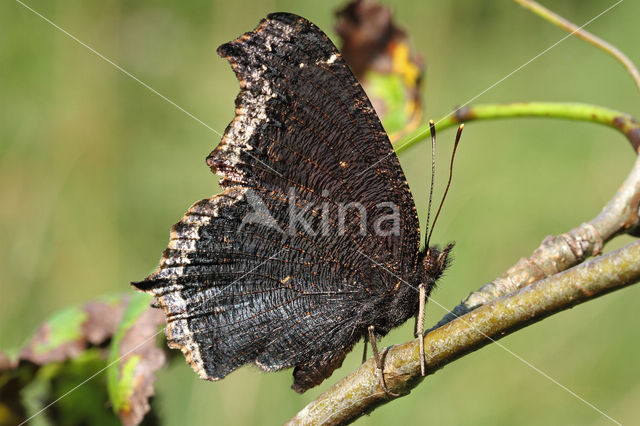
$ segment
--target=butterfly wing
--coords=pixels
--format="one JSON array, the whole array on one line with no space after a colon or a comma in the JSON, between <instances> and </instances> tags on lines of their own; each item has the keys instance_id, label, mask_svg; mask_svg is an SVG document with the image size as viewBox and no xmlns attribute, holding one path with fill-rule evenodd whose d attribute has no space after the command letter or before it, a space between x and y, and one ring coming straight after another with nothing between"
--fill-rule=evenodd
<instances>
[{"instance_id":1,"label":"butterfly wing","mask_svg":"<svg viewBox=\"0 0 640 426\"><path fill-rule=\"evenodd\" d=\"M172 230L171 240L157 271L136 287L153 293L167 314L169 345L182 349L190 363L202 378L215 380L252 361L268 371L297 366L294 387L300 392L318 383L339 366L348 351L379 312L380 294L389 294L390 276L375 266L379 264L401 277L415 270L419 245L418 221L412 197L394 151L366 95L332 43L322 31L304 18L289 14L270 14L256 29L217 49L219 54L229 60L242 86L236 101L236 114L218 147L206 159L213 172L222 176L220 183L225 192L195 204ZM396 214L400 227L380 219Z\"/></svg>"}]
</instances>

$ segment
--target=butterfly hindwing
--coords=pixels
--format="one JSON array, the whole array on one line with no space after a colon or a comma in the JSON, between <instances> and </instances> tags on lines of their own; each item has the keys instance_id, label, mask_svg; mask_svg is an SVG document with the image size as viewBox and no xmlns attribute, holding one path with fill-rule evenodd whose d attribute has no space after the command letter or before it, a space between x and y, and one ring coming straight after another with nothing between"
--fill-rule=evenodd
<instances>
[{"instance_id":1,"label":"butterfly hindwing","mask_svg":"<svg viewBox=\"0 0 640 426\"><path fill-rule=\"evenodd\" d=\"M195 204L173 228L170 242L157 271L136 286L153 294L167 314L169 346L183 350L190 364L205 379L218 380L245 363L254 362L267 371L289 368L309 360L320 362L335 352L344 352L349 346L358 313L354 307L361 307L364 302L358 283L367 279L355 270L350 270L302 233L294 238L282 239L282 231L287 232L286 218L277 213L286 211L285 206L272 201L269 206L275 214L272 222L242 222L247 216L255 212L250 200L254 195L251 190L232 188L221 194ZM242 238L237 237L239 226L243 226ZM344 342L343 346L334 346L335 341ZM276 229L275 222L284 229Z\"/></svg>"}]
</instances>

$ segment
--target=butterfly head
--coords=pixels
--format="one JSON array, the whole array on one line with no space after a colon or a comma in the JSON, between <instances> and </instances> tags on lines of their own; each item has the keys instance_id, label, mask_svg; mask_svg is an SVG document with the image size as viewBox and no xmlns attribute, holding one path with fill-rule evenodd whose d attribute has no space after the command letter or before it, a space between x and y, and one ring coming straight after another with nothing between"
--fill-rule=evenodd
<instances>
[{"instance_id":1,"label":"butterfly head","mask_svg":"<svg viewBox=\"0 0 640 426\"><path fill-rule=\"evenodd\" d=\"M421 263L422 262L424 276L423 277L423 282L433 285L437 279L441 277L444 271L448 266L451 260L449 254L455 245L451 242L442 249L436 246L427 247L422 253Z\"/></svg>"}]
</instances>

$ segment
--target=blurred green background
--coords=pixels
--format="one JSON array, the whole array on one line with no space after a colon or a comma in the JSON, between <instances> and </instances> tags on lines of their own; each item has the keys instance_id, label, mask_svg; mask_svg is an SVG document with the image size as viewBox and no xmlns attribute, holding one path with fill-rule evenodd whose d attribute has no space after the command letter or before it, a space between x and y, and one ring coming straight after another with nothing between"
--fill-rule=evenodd
<instances>
[{"instance_id":1,"label":"blurred green background","mask_svg":"<svg viewBox=\"0 0 640 426\"><path fill-rule=\"evenodd\" d=\"M218 192L217 180L203 162L220 137L18 4L6 0L0 4L0 241L0 349L16 350L44 319L59 309L107 294L133 291L128 284L153 271L168 240L168 231L192 202ZM596 215L625 177L635 157L624 138L614 131L591 124L537 119L521 119L468 124L457 160L454 184L432 241L456 241L455 260L433 297L448 308L533 250L547 234L559 234ZM233 116L238 84L228 64L214 53L217 46L251 29L270 11L291 11L310 19L335 39L333 12L342 1L311 2L246 0L241 2L202 1L30 0L26 3L221 133ZM566 35L510 1L446 0L384 1L393 8L397 21L409 31L414 48L427 58L426 117L439 118L476 95ZM625 425L640 422L640 334L637 312L640 286L634 286L555 316L500 341L503 345ZM608 424L608 419L494 344L451 365L426 380L411 395L379 409L358 424ZM280 424L360 363L360 345L324 384L301 396L290 390L291 371L267 374L247 366L218 383L202 382L181 359L159 373L155 403L165 424ZM570 38L477 99L474 103L525 101L577 101L599 104L640 116L640 94L619 64L599 50ZM640 3L627 0L587 27L640 62ZM429 149L424 143L399 156L424 221L428 177ZM545 3L580 25L613 4L614 0L566 0ZM436 195L442 193L454 132L440 133ZM387 335L382 344L390 345L412 338L411 323ZM428 326L445 313L434 303L428 306ZM630 242L623 237L607 247L607 251Z\"/></svg>"}]
</instances>

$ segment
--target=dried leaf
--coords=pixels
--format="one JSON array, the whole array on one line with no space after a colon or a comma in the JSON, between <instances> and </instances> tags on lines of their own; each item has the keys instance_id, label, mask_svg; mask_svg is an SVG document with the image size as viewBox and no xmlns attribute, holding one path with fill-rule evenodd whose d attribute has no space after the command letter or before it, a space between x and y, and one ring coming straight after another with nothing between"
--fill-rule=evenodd
<instances>
[{"instance_id":1,"label":"dried leaf","mask_svg":"<svg viewBox=\"0 0 640 426\"><path fill-rule=\"evenodd\" d=\"M105 368L106 362L105 346L110 340L114 347L110 352L110 356L115 353L131 353L123 359L125 382L132 388L125 401L135 414L129 416L134 420L120 419L124 424L138 424L149 409L148 397L153 394L152 384L155 379L152 373L164 363L164 350L156 347L152 338L138 348L138 343L144 340L152 328L155 334L164 317L149 307L149 299L144 295L106 298L60 311L44 322L15 360L0 351L0 424L18 424L37 414L37 424L90 424L107 425L119 423L105 402L110 398L104 376L97 376L90 380L86 380ZM82 384L82 391L67 392ZM57 400L55 405L41 412L49 403Z\"/></svg>"},{"instance_id":2,"label":"dried leaf","mask_svg":"<svg viewBox=\"0 0 640 426\"><path fill-rule=\"evenodd\" d=\"M420 58L412 53L406 32L393 22L391 10L387 7L371 1L353 0L336 13L338 19L335 28L342 40L341 53L366 91L392 142L418 127L422 116L420 89L424 67Z\"/></svg>"},{"instance_id":3,"label":"dried leaf","mask_svg":"<svg viewBox=\"0 0 640 426\"><path fill-rule=\"evenodd\" d=\"M0 352L0 372L7 370L12 369L16 367L18 363L17 359L13 358L1 351Z\"/></svg>"}]
</instances>

